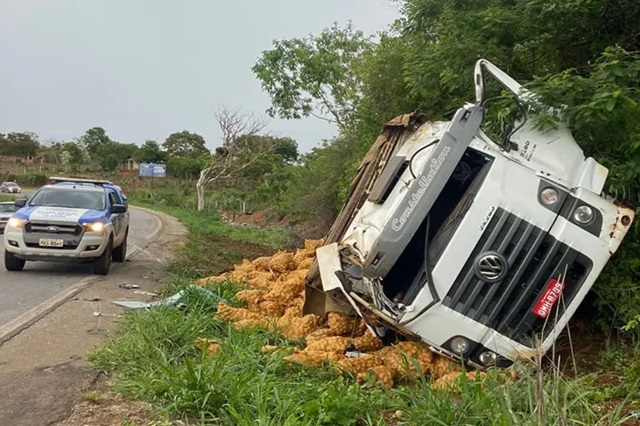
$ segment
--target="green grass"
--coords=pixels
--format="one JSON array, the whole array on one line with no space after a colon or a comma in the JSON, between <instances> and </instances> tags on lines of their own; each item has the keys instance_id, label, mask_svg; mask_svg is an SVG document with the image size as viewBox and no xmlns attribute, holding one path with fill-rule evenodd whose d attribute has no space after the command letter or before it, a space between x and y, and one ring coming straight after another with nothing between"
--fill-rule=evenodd
<instances>
[{"instance_id":1,"label":"green grass","mask_svg":"<svg viewBox=\"0 0 640 426\"><path fill-rule=\"evenodd\" d=\"M351 377L340 375L330 367L291 366L283 360L281 355L260 353L260 348L267 344L285 343L276 333L239 330L213 319L216 303L194 293L186 299L187 308L162 307L140 312L127 313L122 320L120 332L109 340L105 346L92 352L89 359L100 370L113 373L115 389L125 395L150 402L160 409L162 414L188 418L209 425L384 425L391 413L400 412L403 424L418 425L432 424L437 425L602 425L617 424L621 417L620 409L606 414L598 413L599 390L590 376L571 381L552 375L540 376L541 370L529 367L522 369L519 379L507 386L500 385L494 371L481 381L462 381L458 393L432 390L428 380L386 391L374 385L357 386ZM196 337L213 338L222 343L223 349L214 356L206 356L194 346ZM216 288L217 295L237 305L233 298L235 287L229 283Z\"/></svg>"},{"instance_id":2,"label":"green grass","mask_svg":"<svg viewBox=\"0 0 640 426\"><path fill-rule=\"evenodd\" d=\"M181 259L171 267L170 271L178 277L192 279L219 274L232 265L240 262L245 258L253 258L274 253L278 249L289 246L293 237L291 230L284 228L275 228L263 229L233 225L221 221L217 213L208 211L198 212L191 208L177 206L167 203L159 204L156 200L143 197L136 197L135 192L129 199L131 205L136 205L153 209L168 214L177 218L189 228L189 239L181 250Z\"/></svg>"}]
</instances>

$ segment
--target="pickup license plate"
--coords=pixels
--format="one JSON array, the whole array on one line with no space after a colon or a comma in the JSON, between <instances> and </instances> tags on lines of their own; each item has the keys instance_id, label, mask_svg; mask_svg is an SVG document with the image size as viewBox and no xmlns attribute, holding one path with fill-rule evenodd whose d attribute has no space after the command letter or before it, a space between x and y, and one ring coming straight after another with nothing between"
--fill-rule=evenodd
<instances>
[{"instance_id":1,"label":"pickup license plate","mask_svg":"<svg viewBox=\"0 0 640 426\"><path fill-rule=\"evenodd\" d=\"M63 247L64 245L64 240L62 239L39 239L39 246L44 247Z\"/></svg>"}]
</instances>

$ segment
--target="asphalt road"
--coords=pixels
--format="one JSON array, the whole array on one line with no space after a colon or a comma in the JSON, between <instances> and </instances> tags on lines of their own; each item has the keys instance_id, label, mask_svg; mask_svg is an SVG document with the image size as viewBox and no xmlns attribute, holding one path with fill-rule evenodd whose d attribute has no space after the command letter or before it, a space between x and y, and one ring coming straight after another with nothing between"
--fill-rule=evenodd
<instances>
[{"instance_id":1,"label":"asphalt road","mask_svg":"<svg viewBox=\"0 0 640 426\"><path fill-rule=\"evenodd\" d=\"M92 275L92 264L62 264L46 262L27 262L24 270L20 272L10 272L5 269L3 260L0 260L0 327L39 305L82 279ZM131 207L130 212L130 230L128 243L128 252L132 251L136 247L146 247L147 239L157 228L160 224L154 215ZM0 234L0 257L4 257L4 236ZM127 267L126 262L125 265L114 263L111 268Z\"/></svg>"}]
</instances>

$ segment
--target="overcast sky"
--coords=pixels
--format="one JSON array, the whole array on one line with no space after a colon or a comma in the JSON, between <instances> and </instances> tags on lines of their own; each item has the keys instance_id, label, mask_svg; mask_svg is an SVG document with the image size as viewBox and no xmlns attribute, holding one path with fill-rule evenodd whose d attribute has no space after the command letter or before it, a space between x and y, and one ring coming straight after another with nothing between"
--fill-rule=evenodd
<instances>
[{"instance_id":1,"label":"overcast sky","mask_svg":"<svg viewBox=\"0 0 640 426\"><path fill-rule=\"evenodd\" d=\"M44 141L48 139L69 140L93 126L104 127L113 140L140 143L147 139L162 141L172 132L186 130L203 134L210 148L219 144L219 133L212 115L219 105L227 104L263 115L270 103L250 69L263 50L269 49L273 39L297 37L318 33L335 22L344 25L350 20L367 34L385 29L398 15L397 7L386 0L85 0L0 0L0 132L33 131ZM271 120L269 129L297 140L303 152L335 134L333 127L316 119L301 121Z\"/></svg>"}]
</instances>

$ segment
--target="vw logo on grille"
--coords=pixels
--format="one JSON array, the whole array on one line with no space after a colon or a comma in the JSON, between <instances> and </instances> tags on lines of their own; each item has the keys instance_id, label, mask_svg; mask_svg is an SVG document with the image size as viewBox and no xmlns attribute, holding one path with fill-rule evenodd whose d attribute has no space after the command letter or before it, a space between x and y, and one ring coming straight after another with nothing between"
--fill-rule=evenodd
<instances>
[{"instance_id":1,"label":"vw logo on grille","mask_svg":"<svg viewBox=\"0 0 640 426\"><path fill-rule=\"evenodd\" d=\"M494 283L502 280L506 275L508 271L508 261L502 254L495 252L488 252L480 254L475 263L475 272L477 277L481 280L488 283Z\"/></svg>"},{"instance_id":2,"label":"vw logo on grille","mask_svg":"<svg viewBox=\"0 0 640 426\"><path fill-rule=\"evenodd\" d=\"M55 226L49 226L46 228L47 232L54 233L58 232L59 231L59 227Z\"/></svg>"}]
</instances>

